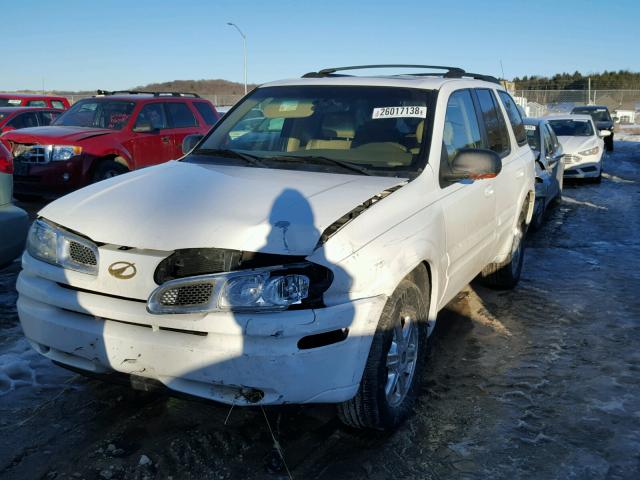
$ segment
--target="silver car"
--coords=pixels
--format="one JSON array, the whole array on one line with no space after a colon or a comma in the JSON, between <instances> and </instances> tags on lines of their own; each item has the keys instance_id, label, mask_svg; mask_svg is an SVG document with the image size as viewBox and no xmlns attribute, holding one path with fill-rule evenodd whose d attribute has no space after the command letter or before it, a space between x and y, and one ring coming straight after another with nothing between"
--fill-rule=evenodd
<instances>
[{"instance_id":1,"label":"silver car","mask_svg":"<svg viewBox=\"0 0 640 480\"><path fill-rule=\"evenodd\" d=\"M12 176L13 168L13 160L10 152L0 142L0 269L10 263L18 256L22 253L29 224L28 216L26 212L12 204L13 180Z\"/></svg>"},{"instance_id":2,"label":"silver car","mask_svg":"<svg viewBox=\"0 0 640 480\"><path fill-rule=\"evenodd\" d=\"M554 131L545 119L527 118L524 121L528 142L536 157L536 197L534 213L531 224L534 229L540 228L543 222L546 209L555 200L561 198L563 186L564 163L563 156L563 149Z\"/></svg>"}]
</instances>

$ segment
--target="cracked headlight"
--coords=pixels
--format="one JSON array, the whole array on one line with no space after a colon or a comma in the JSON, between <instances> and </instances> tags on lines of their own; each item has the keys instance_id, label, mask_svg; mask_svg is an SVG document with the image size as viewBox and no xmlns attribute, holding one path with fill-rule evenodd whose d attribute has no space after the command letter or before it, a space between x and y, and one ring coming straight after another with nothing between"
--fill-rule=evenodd
<instances>
[{"instance_id":1,"label":"cracked headlight","mask_svg":"<svg viewBox=\"0 0 640 480\"><path fill-rule=\"evenodd\" d=\"M168 281L156 289L149 298L147 308L150 313L158 314L173 313L198 313L216 311L277 311L295 307L306 308L321 306L323 293L331 283L332 275L328 269L319 265L306 263L249 270L195 276Z\"/></svg>"},{"instance_id":2,"label":"cracked headlight","mask_svg":"<svg viewBox=\"0 0 640 480\"><path fill-rule=\"evenodd\" d=\"M32 225L28 234L26 248L28 253L36 259L68 269L94 275L98 274L98 248L94 243L84 238L64 230L41 219L37 219Z\"/></svg>"},{"instance_id":3,"label":"cracked headlight","mask_svg":"<svg viewBox=\"0 0 640 480\"><path fill-rule=\"evenodd\" d=\"M82 147L78 146L64 145L51 145L51 161L64 161L68 160L74 156L79 155L82 151Z\"/></svg>"},{"instance_id":4,"label":"cracked headlight","mask_svg":"<svg viewBox=\"0 0 640 480\"><path fill-rule=\"evenodd\" d=\"M586 150L579 152L579 155L584 156L594 155L598 153L599 152L599 148L597 145L596 147Z\"/></svg>"}]
</instances>

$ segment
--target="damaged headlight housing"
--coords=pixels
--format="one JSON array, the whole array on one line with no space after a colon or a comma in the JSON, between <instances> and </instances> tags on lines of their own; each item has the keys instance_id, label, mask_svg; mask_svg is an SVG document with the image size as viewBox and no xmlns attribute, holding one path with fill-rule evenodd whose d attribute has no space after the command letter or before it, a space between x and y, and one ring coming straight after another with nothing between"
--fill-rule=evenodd
<instances>
[{"instance_id":1,"label":"damaged headlight housing","mask_svg":"<svg viewBox=\"0 0 640 480\"><path fill-rule=\"evenodd\" d=\"M196 276L168 281L156 289L149 298L147 308L150 313L161 314L195 313L217 311L273 311L316 306L318 300L329 285L331 280L330 270L315 264L305 263Z\"/></svg>"},{"instance_id":2,"label":"damaged headlight housing","mask_svg":"<svg viewBox=\"0 0 640 480\"><path fill-rule=\"evenodd\" d=\"M28 234L26 248L27 252L36 259L72 270L97 276L98 270L98 260L99 256L97 246L89 240L62 229L42 219L37 219L32 225Z\"/></svg>"}]
</instances>

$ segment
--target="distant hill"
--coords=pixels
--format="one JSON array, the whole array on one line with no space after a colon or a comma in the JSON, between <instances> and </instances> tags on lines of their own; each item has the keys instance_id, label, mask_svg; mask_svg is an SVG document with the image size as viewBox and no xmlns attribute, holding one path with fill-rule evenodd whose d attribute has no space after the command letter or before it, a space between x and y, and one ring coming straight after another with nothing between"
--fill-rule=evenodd
<instances>
[{"instance_id":1,"label":"distant hill","mask_svg":"<svg viewBox=\"0 0 640 480\"><path fill-rule=\"evenodd\" d=\"M221 96L230 95L244 95L244 84L220 79L203 79L201 80L176 80L167 82L155 83L142 86L123 88L123 90L158 91L167 91L197 93L202 96L208 96L217 95ZM46 93L68 96L88 96L96 94L96 90L82 91L69 91L55 90ZM23 93L43 93L39 90L19 90ZM257 84L248 84L248 90L255 88ZM98 84L97 88L101 88Z\"/></svg>"},{"instance_id":2,"label":"distant hill","mask_svg":"<svg viewBox=\"0 0 640 480\"><path fill-rule=\"evenodd\" d=\"M207 80L203 79L201 80L177 80L159 83L154 83L134 88L134 90L149 91L167 91L196 93L200 95L244 95L244 84L229 81L221 79L211 79ZM246 87L250 90L256 87L256 84L250 84Z\"/></svg>"}]
</instances>

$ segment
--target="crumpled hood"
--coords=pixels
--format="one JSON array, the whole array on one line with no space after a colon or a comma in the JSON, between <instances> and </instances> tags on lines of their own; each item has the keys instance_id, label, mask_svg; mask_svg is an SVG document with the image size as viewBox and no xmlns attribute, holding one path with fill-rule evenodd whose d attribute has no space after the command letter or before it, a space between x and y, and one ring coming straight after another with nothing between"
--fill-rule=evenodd
<instances>
[{"instance_id":1,"label":"crumpled hood","mask_svg":"<svg viewBox=\"0 0 640 480\"><path fill-rule=\"evenodd\" d=\"M395 178L230 166L208 165L172 161L167 163L133 172L92 185L61 198L42 209L40 215L62 226L87 236L95 241L123 246L170 251L177 249L210 247L295 255L308 255L313 251L323 230L352 209L382 191L405 181Z\"/></svg>"},{"instance_id":2,"label":"crumpled hood","mask_svg":"<svg viewBox=\"0 0 640 480\"><path fill-rule=\"evenodd\" d=\"M587 137L571 136L558 136L558 139L562 146L564 154L576 154L582 151L598 146L598 142L596 138L592 136Z\"/></svg>"},{"instance_id":3,"label":"crumpled hood","mask_svg":"<svg viewBox=\"0 0 640 480\"><path fill-rule=\"evenodd\" d=\"M3 139L18 143L41 144L39 145L55 144L61 145L68 144L73 144L92 137L101 136L114 133L114 130L104 129L77 127L55 126L49 126L45 127L35 127L16 130L7 133L3 135Z\"/></svg>"}]
</instances>

